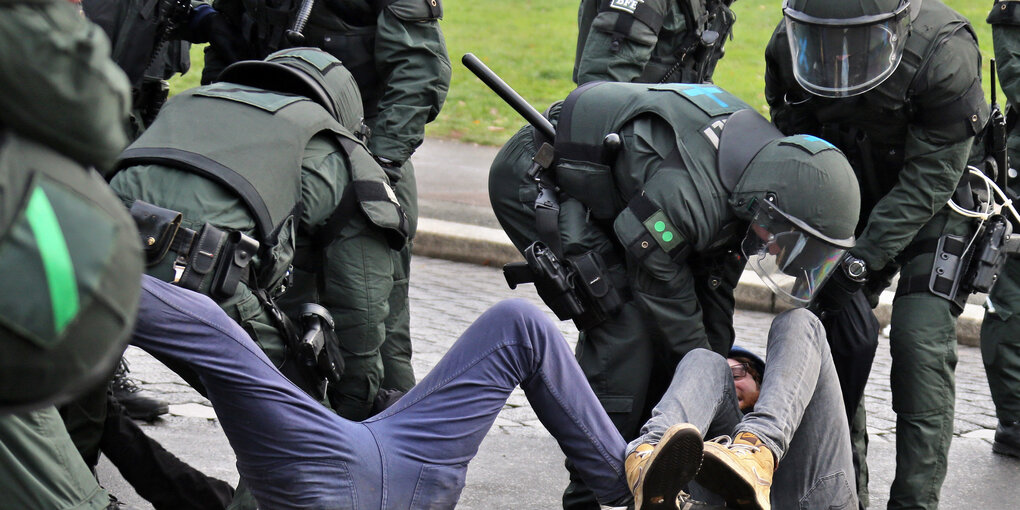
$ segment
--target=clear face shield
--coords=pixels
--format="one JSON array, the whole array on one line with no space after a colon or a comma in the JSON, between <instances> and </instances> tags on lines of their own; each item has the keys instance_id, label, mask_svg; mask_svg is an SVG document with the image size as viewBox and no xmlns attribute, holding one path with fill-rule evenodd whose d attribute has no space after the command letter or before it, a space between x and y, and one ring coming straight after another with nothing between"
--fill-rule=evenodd
<instances>
[{"instance_id":1,"label":"clear face shield","mask_svg":"<svg viewBox=\"0 0 1020 510\"><path fill-rule=\"evenodd\" d=\"M853 238L842 240L831 240L797 219L790 217L769 201L762 201L752 221L742 244L742 251L748 261L748 265L778 297L796 306L807 306L824 281L838 265L846 250L853 246Z\"/></svg>"},{"instance_id":2,"label":"clear face shield","mask_svg":"<svg viewBox=\"0 0 1020 510\"><path fill-rule=\"evenodd\" d=\"M825 97L846 97L863 93L879 85L894 72L901 59L910 27L909 0L903 0L894 12L847 19L826 19L810 16L784 5L784 16L792 58L794 76L799 84L811 93Z\"/></svg>"}]
</instances>

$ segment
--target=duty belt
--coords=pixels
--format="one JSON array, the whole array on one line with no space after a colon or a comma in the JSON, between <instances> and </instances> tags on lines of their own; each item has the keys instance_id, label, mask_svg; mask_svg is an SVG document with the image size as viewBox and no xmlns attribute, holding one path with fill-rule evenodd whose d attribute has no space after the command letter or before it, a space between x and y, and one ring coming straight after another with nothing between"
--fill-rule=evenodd
<instances>
[{"instance_id":1,"label":"duty belt","mask_svg":"<svg viewBox=\"0 0 1020 510\"><path fill-rule=\"evenodd\" d=\"M257 241L239 232L227 231L207 223L198 231L180 226L182 218L181 213L136 200L131 208L131 214L137 224L143 245L147 267L157 266L171 250L175 253L172 283L187 289L206 294L215 299L225 299L233 296L239 283L249 284L249 264L260 246Z\"/></svg>"}]
</instances>

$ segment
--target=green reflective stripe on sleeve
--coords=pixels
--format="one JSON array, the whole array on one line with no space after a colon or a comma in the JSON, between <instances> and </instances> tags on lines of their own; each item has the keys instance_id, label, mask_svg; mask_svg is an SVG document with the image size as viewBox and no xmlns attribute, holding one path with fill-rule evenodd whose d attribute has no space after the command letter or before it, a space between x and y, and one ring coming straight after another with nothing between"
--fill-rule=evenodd
<instances>
[{"instance_id":1,"label":"green reflective stripe on sleeve","mask_svg":"<svg viewBox=\"0 0 1020 510\"><path fill-rule=\"evenodd\" d=\"M35 238L46 275L53 313L54 328L59 335L71 320L76 316L79 310L79 299L75 273L68 248L55 213L44 191L40 188L35 188L26 210L26 217Z\"/></svg>"}]
</instances>

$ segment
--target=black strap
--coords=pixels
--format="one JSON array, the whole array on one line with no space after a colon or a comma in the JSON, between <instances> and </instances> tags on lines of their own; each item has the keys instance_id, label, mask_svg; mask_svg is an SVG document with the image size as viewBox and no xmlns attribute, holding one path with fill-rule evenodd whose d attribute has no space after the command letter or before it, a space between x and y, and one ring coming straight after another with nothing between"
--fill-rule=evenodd
<instances>
[{"instance_id":1,"label":"black strap","mask_svg":"<svg viewBox=\"0 0 1020 510\"><path fill-rule=\"evenodd\" d=\"M129 148L123 152L118 162L117 171L130 166L144 164L160 164L184 169L215 181L234 191L245 203L255 219L260 242L265 247L275 245L274 238L275 229L268 207L253 185L245 177L231 169L201 154L174 148Z\"/></svg>"},{"instance_id":2,"label":"black strap","mask_svg":"<svg viewBox=\"0 0 1020 510\"><path fill-rule=\"evenodd\" d=\"M626 10L611 8L612 0L604 0L600 7L600 12L612 11L620 14L613 31L625 36L630 33L631 26L634 20L639 21L648 26L654 33L658 34L663 24L664 18L662 14L656 11L643 1L638 3L636 7L632 13Z\"/></svg>"},{"instance_id":3,"label":"black strap","mask_svg":"<svg viewBox=\"0 0 1020 510\"><path fill-rule=\"evenodd\" d=\"M336 239L342 230L357 213L361 202L374 201L391 203L385 189L385 184L372 181L353 181L345 190L338 205L326 223L312 234L311 238L313 248L317 250L325 248ZM402 233L406 232L405 220L401 214L401 223L399 228ZM393 239L389 243L393 245Z\"/></svg>"},{"instance_id":4,"label":"black strap","mask_svg":"<svg viewBox=\"0 0 1020 510\"><path fill-rule=\"evenodd\" d=\"M949 296L952 291L954 280L946 278L936 278L932 284L930 274L921 274L905 279L900 279L897 289L895 293L895 298L911 294L936 292L945 296ZM961 290L951 302L952 302L962 309L966 304L968 293Z\"/></svg>"},{"instance_id":5,"label":"black strap","mask_svg":"<svg viewBox=\"0 0 1020 510\"><path fill-rule=\"evenodd\" d=\"M661 209L649 199L643 191L629 201L627 207L632 211L639 221L643 223ZM631 245L627 247L628 251L640 260L647 258L659 245L653 236L646 229ZM684 240L666 253L674 263L680 264L687 260L690 250L690 244Z\"/></svg>"},{"instance_id":6,"label":"black strap","mask_svg":"<svg viewBox=\"0 0 1020 510\"><path fill-rule=\"evenodd\" d=\"M175 252L179 255L186 256L190 252L196 236L198 232L184 227L179 227L169 246L169 251Z\"/></svg>"},{"instance_id":7,"label":"black strap","mask_svg":"<svg viewBox=\"0 0 1020 510\"><path fill-rule=\"evenodd\" d=\"M563 257L563 252L558 220L560 209L556 192L552 187L540 186L539 193L535 203L535 217L538 240L546 244L556 257Z\"/></svg>"}]
</instances>

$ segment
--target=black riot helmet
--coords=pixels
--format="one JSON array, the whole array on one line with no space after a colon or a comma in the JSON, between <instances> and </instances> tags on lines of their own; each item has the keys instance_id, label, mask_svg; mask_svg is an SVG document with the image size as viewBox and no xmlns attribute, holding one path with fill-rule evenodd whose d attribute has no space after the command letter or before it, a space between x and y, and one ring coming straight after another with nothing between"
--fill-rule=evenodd
<instances>
[{"instance_id":1,"label":"black riot helmet","mask_svg":"<svg viewBox=\"0 0 1020 510\"><path fill-rule=\"evenodd\" d=\"M864 93L879 85L895 71L902 57L912 20L919 11L921 0L785 0L783 10L790 48L794 75L798 83L811 93L826 97L845 97Z\"/></svg>"}]
</instances>

